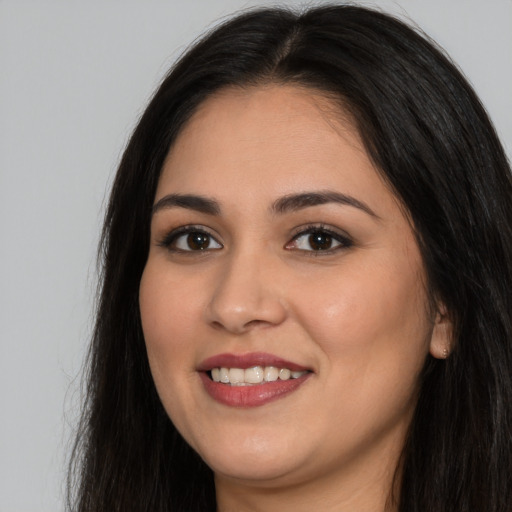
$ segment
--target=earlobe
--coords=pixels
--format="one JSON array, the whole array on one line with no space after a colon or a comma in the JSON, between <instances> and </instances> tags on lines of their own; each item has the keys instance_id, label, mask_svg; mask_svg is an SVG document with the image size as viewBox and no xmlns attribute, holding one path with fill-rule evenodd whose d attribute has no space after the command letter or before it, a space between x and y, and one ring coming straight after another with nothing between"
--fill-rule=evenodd
<instances>
[{"instance_id":1,"label":"earlobe","mask_svg":"<svg viewBox=\"0 0 512 512\"><path fill-rule=\"evenodd\" d=\"M451 353L453 348L453 331L451 318L447 311L445 306L441 305L436 313L435 320L430 342L430 354L437 359L447 359Z\"/></svg>"}]
</instances>

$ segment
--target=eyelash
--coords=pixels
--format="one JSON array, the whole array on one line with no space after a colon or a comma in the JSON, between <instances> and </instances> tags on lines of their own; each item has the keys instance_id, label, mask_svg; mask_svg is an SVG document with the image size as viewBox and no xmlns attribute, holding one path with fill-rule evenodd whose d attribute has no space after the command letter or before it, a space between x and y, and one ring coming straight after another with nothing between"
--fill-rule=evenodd
<instances>
[{"instance_id":1,"label":"eyelash","mask_svg":"<svg viewBox=\"0 0 512 512\"><path fill-rule=\"evenodd\" d=\"M203 253L208 250L218 250L223 247L221 243L217 241L215 237L201 226L191 225L187 225L171 231L158 243L158 245L167 249L172 252L187 253ZM192 250L181 249L174 246L181 236L192 234L200 234L208 237L210 241L213 241L219 245L219 248L211 248Z\"/></svg>"},{"instance_id":2,"label":"eyelash","mask_svg":"<svg viewBox=\"0 0 512 512\"><path fill-rule=\"evenodd\" d=\"M302 226L294 236L291 241L286 244L285 248L298 251L303 252L310 256L314 256L329 255L344 249L347 249L353 246L353 241L346 235L329 228L322 224L313 224L306 226ZM331 239L339 244L331 248L319 250L307 250L295 249L288 247L302 237L314 235L316 233L329 236Z\"/></svg>"},{"instance_id":3,"label":"eyelash","mask_svg":"<svg viewBox=\"0 0 512 512\"><path fill-rule=\"evenodd\" d=\"M301 227L292 238L284 247L286 249L305 253L312 256L328 255L341 250L349 248L353 245L353 241L345 235L326 227L322 224L314 224ZM191 225L183 226L168 233L158 244L172 252L187 253L203 253L207 251L213 251L222 249L223 245L210 233L201 226ZM300 249L291 247L291 245L301 238L306 236L310 236L317 233L329 237L339 244L334 247L325 249L311 250ZM183 249L175 246L181 237L192 234L198 234L203 235L208 238L208 244L214 243L219 245L219 247L199 249Z\"/></svg>"}]
</instances>

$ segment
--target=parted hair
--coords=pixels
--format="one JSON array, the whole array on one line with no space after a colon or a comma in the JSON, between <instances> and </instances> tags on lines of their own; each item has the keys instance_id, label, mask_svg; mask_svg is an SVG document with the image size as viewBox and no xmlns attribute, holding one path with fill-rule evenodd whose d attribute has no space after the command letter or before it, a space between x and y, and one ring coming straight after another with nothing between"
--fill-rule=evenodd
<instances>
[{"instance_id":1,"label":"parted hair","mask_svg":"<svg viewBox=\"0 0 512 512\"><path fill-rule=\"evenodd\" d=\"M268 8L246 11L215 28L189 49L169 71L142 115L121 159L107 209L99 250L100 282L95 327L88 355L85 377L86 397L71 459L68 481L68 510L76 512L215 512L215 494L212 472L176 431L161 404L151 377L141 325L138 298L139 283L148 256L151 210L163 162L177 136L199 105L225 86L252 87L264 84L293 84L329 95L353 118L370 159L408 213L423 258L431 300L444 305L453 325L453 348L446 361L427 356L421 376L419 397L390 496L401 512L508 512L512 511L512 185L509 163L487 114L464 76L442 51L421 32L384 13L354 5L325 5L296 12L286 8Z\"/></svg>"}]
</instances>

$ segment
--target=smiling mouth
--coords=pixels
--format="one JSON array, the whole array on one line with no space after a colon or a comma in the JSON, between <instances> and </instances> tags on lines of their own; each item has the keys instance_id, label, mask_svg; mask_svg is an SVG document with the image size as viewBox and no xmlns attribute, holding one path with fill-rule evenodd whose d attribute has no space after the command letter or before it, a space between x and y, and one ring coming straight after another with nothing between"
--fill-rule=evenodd
<instances>
[{"instance_id":1,"label":"smiling mouth","mask_svg":"<svg viewBox=\"0 0 512 512\"><path fill-rule=\"evenodd\" d=\"M261 406L294 393L313 375L314 370L271 354L259 352L241 354L231 353L218 354L207 359L200 363L196 369L206 392L210 397L221 404L231 407L246 408Z\"/></svg>"},{"instance_id":2,"label":"smiling mouth","mask_svg":"<svg viewBox=\"0 0 512 512\"><path fill-rule=\"evenodd\" d=\"M209 377L215 382L233 386L251 386L269 383L279 381L286 381L292 379L297 379L309 373L309 370L295 371L285 367L265 366L256 366L249 368L235 368L217 367L208 372Z\"/></svg>"}]
</instances>

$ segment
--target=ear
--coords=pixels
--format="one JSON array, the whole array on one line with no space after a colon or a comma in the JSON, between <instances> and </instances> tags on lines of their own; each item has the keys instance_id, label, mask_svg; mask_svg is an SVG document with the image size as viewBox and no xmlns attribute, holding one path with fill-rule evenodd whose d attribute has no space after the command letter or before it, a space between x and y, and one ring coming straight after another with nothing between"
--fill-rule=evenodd
<instances>
[{"instance_id":1,"label":"ear","mask_svg":"<svg viewBox=\"0 0 512 512\"><path fill-rule=\"evenodd\" d=\"M437 359L446 359L451 353L453 349L453 327L451 319L444 305L440 304L435 316L435 320L430 342L430 354Z\"/></svg>"}]
</instances>

